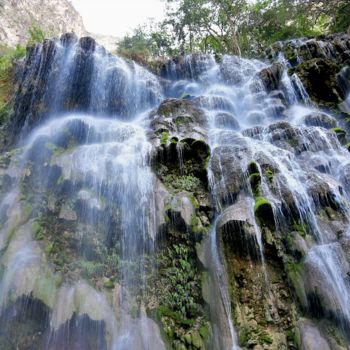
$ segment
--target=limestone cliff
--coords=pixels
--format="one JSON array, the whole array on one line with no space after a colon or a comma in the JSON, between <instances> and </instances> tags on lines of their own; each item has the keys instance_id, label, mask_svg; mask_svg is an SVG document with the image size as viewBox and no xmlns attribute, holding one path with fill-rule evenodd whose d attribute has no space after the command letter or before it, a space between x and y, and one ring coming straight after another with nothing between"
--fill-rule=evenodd
<instances>
[{"instance_id":1,"label":"limestone cliff","mask_svg":"<svg viewBox=\"0 0 350 350\"><path fill-rule=\"evenodd\" d=\"M44 31L55 35L66 32L75 32L78 36L83 36L87 34L82 18L69 1L65 0L0 0L0 42L9 46L14 46L17 44L25 45L29 39L28 28L34 24L38 24Z\"/></svg>"}]
</instances>

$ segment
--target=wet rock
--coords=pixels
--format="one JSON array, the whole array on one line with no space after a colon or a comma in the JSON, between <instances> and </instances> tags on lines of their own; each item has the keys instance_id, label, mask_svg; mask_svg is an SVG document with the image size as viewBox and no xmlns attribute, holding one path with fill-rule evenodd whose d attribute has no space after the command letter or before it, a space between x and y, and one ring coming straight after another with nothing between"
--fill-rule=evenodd
<instances>
[{"instance_id":1,"label":"wet rock","mask_svg":"<svg viewBox=\"0 0 350 350\"><path fill-rule=\"evenodd\" d=\"M286 117L285 112L286 112L286 108L281 99L271 99L268 104L268 106L264 109L264 113L268 116L273 119L276 118L284 118Z\"/></svg>"},{"instance_id":2,"label":"wet rock","mask_svg":"<svg viewBox=\"0 0 350 350\"><path fill-rule=\"evenodd\" d=\"M239 192L245 188L245 182L244 175L247 168L246 160L250 158L251 151L242 138L237 136L238 139L234 141L230 138L232 144L235 144L235 146L226 145L215 148L211 157L210 166L213 176L213 190L220 200L226 203L231 203L235 199Z\"/></svg>"},{"instance_id":3,"label":"wet rock","mask_svg":"<svg viewBox=\"0 0 350 350\"><path fill-rule=\"evenodd\" d=\"M286 100L286 98L284 92L280 90L274 90L269 93L269 97L273 99L278 99L284 103Z\"/></svg>"},{"instance_id":4,"label":"wet rock","mask_svg":"<svg viewBox=\"0 0 350 350\"><path fill-rule=\"evenodd\" d=\"M245 259L255 259L259 258L259 251L254 223L254 218L252 212L253 201L249 198L240 198L237 202L226 209L220 217L217 223L217 232L224 245L230 249L234 253Z\"/></svg>"},{"instance_id":5,"label":"wet rock","mask_svg":"<svg viewBox=\"0 0 350 350\"><path fill-rule=\"evenodd\" d=\"M272 124L267 127L256 127L244 130L243 133L244 135L258 139L263 139L268 134L271 142L278 147L290 151L295 152L296 155L300 155L304 152L315 152L329 149L331 144L332 149L340 149L334 134L332 131L322 131L316 128L309 128L293 126L287 122L282 121L277 123Z\"/></svg>"},{"instance_id":6,"label":"wet rock","mask_svg":"<svg viewBox=\"0 0 350 350\"><path fill-rule=\"evenodd\" d=\"M279 54L282 53L289 64L292 66L299 64L300 62L316 58L331 59L340 62L345 62L349 59L350 37L344 33L340 33L336 34L322 35L318 37L310 39L305 38L289 40L282 42L277 42L270 46L266 51L267 57L271 59L277 59Z\"/></svg>"},{"instance_id":7,"label":"wet rock","mask_svg":"<svg viewBox=\"0 0 350 350\"><path fill-rule=\"evenodd\" d=\"M172 80L189 79L187 80L197 79L212 66L216 63L214 59L211 55L199 54L190 54L188 55L181 55L172 59L165 64L161 68L161 77Z\"/></svg>"},{"instance_id":8,"label":"wet rock","mask_svg":"<svg viewBox=\"0 0 350 350\"><path fill-rule=\"evenodd\" d=\"M350 186L350 163L347 163L342 166L340 170L340 176L341 182L345 184L346 186Z\"/></svg>"},{"instance_id":9,"label":"wet rock","mask_svg":"<svg viewBox=\"0 0 350 350\"><path fill-rule=\"evenodd\" d=\"M344 326L348 329L349 325L349 316L348 311L347 293L346 277L348 272L347 261L339 243L332 243L318 246L316 246L310 249L305 259L304 268L304 276L305 289L308 300L308 307L312 315L319 318L326 316L338 322L343 322Z\"/></svg>"},{"instance_id":10,"label":"wet rock","mask_svg":"<svg viewBox=\"0 0 350 350\"><path fill-rule=\"evenodd\" d=\"M167 204L168 206L171 201L171 195L162 183L162 182L157 179L155 181L155 193L156 215L156 220L158 227L160 227L166 223L166 217L167 219L166 210ZM154 236L153 239L155 238Z\"/></svg>"},{"instance_id":11,"label":"wet rock","mask_svg":"<svg viewBox=\"0 0 350 350\"><path fill-rule=\"evenodd\" d=\"M259 74L260 79L262 80L265 87L268 91L277 90L280 88L281 81L284 69L282 65L278 63L274 63L273 65L268 68L263 69Z\"/></svg>"},{"instance_id":12,"label":"wet rock","mask_svg":"<svg viewBox=\"0 0 350 350\"><path fill-rule=\"evenodd\" d=\"M266 114L264 112L258 111L252 111L247 115L247 119L248 123L253 124L262 124L265 118L266 118Z\"/></svg>"},{"instance_id":13,"label":"wet rock","mask_svg":"<svg viewBox=\"0 0 350 350\"><path fill-rule=\"evenodd\" d=\"M77 219L77 215L75 211L71 208L69 204L66 204L62 206L59 213L59 218L62 219L69 221L76 221Z\"/></svg>"},{"instance_id":14,"label":"wet rock","mask_svg":"<svg viewBox=\"0 0 350 350\"><path fill-rule=\"evenodd\" d=\"M171 210L174 212L178 213L188 227L192 226L192 220L195 214L195 209L187 193L183 192L180 192L175 195L171 202Z\"/></svg>"},{"instance_id":15,"label":"wet rock","mask_svg":"<svg viewBox=\"0 0 350 350\"><path fill-rule=\"evenodd\" d=\"M301 350L312 350L316 349L321 350L332 350L328 343L326 339L322 336L319 330L311 321L305 320L301 320L298 324L301 337Z\"/></svg>"},{"instance_id":16,"label":"wet rock","mask_svg":"<svg viewBox=\"0 0 350 350\"><path fill-rule=\"evenodd\" d=\"M228 98L219 96L201 96L193 99L193 104L198 107L209 110L222 110L230 112L233 112L234 108L234 107L232 103Z\"/></svg>"},{"instance_id":17,"label":"wet rock","mask_svg":"<svg viewBox=\"0 0 350 350\"><path fill-rule=\"evenodd\" d=\"M288 243L289 245L288 249L289 248L294 256L298 259L300 259L306 255L308 250L307 244L301 235L297 232L291 232L290 235Z\"/></svg>"},{"instance_id":18,"label":"wet rock","mask_svg":"<svg viewBox=\"0 0 350 350\"><path fill-rule=\"evenodd\" d=\"M173 142L175 144L180 141L186 139L198 140L199 139L206 140L206 127L207 121L205 116L201 110L194 107L190 100L168 99L161 103L157 110L153 111L151 115L152 120L150 125L151 129L148 137L155 146L165 146Z\"/></svg>"},{"instance_id":19,"label":"wet rock","mask_svg":"<svg viewBox=\"0 0 350 350\"><path fill-rule=\"evenodd\" d=\"M22 296L22 297L12 302L2 311L0 319L0 348L3 349L30 348L37 349L44 349L47 345L47 335L49 332L49 323L45 320L49 319L50 309L40 301L28 296Z\"/></svg>"},{"instance_id":20,"label":"wet rock","mask_svg":"<svg viewBox=\"0 0 350 350\"><path fill-rule=\"evenodd\" d=\"M337 74L340 70L340 67L335 63L328 59L316 58L303 62L292 71L297 74L311 99L319 105L326 106L336 105L342 101L345 97L340 88L337 81Z\"/></svg>"},{"instance_id":21,"label":"wet rock","mask_svg":"<svg viewBox=\"0 0 350 350\"><path fill-rule=\"evenodd\" d=\"M343 193L343 189L341 185L333 178L325 174L315 173L310 172L307 174L306 183L307 189L310 195L313 199L315 203L316 207L326 207L328 206L335 210L341 210L341 197Z\"/></svg>"},{"instance_id":22,"label":"wet rock","mask_svg":"<svg viewBox=\"0 0 350 350\"><path fill-rule=\"evenodd\" d=\"M330 129L336 127L337 123L336 119L324 113L318 112L314 112L309 114L304 117L304 121L305 125L310 126L314 126L323 127L327 129Z\"/></svg>"},{"instance_id":23,"label":"wet rock","mask_svg":"<svg viewBox=\"0 0 350 350\"><path fill-rule=\"evenodd\" d=\"M215 117L215 123L216 127L221 128L227 128L235 130L239 130L240 128L239 124L235 117L231 114L227 113L218 113Z\"/></svg>"}]
</instances>

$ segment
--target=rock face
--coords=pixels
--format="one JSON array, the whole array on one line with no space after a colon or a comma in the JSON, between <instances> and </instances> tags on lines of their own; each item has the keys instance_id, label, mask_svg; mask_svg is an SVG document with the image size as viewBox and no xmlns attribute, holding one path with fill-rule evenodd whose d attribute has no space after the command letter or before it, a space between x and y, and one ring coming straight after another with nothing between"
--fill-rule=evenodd
<instances>
[{"instance_id":1,"label":"rock face","mask_svg":"<svg viewBox=\"0 0 350 350\"><path fill-rule=\"evenodd\" d=\"M131 116L142 111L145 106L152 107L159 101L162 95L162 88L159 82L151 73L131 62L124 61L107 53L105 49L99 46L93 38L89 37L78 38L74 33L62 35L60 39L46 40L42 44L29 48L24 62L16 75L19 80L14 102L13 133L18 132L25 124L27 131L53 113L62 114L68 111L85 112L97 112L101 115L121 115L126 119ZM140 90L134 99L129 98L134 92L135 84L139 84ZM58 94L54 87L65 88ZM113 68L108 70L109 64Z\"/></svg>"},{"instance_id":2,"label":"rock face","mask_svg":"<svg viewBox=\"0 0 350 350\"><path fill-rule=\"evenodd\" d=\"M12 47L18 44L26 45L28 41L29 37L28 29L34 24L38 24L43 30L51 35L56 35L68 32L74 32L79 36L83 36L87 34L81 17L69 1L51 0L46 1L42 0L21 0L17 1L3 0L0 3L0 42Z\"/></svg>"},{"instance_id":3,"label":"rock face","mask_svg":"<svg viewBox=\"0 0 350 350\"><path fill-rule=\"evenodd\" d=\"M276 43L266 50L267 57L271 59L277 59L283 55L284 63L288 65L290 75L295 74L298 76L311 100L318 105L328 109L337 109L337 105L343 101L346 97L347 86L346 69L350 61L350 37L346 34L333 34L310 39L299 39Z\"/></svg>"}]
</instances>

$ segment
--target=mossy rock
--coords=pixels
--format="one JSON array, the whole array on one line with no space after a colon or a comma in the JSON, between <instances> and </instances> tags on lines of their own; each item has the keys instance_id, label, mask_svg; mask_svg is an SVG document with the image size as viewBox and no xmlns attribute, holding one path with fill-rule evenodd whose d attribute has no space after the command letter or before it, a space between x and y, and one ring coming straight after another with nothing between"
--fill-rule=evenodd
<instances>
[{"instance_id":1,"label":"mossy rock","mask_svg":"<svg viewBox=\"0 0 350 350\"><path fill-rule=\"evenodd\" d=\"M329 129L335 133L340 143L344 144L346 141L346 136L347 132L343 129L338 127L336 128Z\"/></svg>"},{"instance_id":2,"label":"mossy rock","mask_svg":"<svg viewBox=\"0 0 350 350\"><path fill-rule=\"evenodd\" d=\"M249 176L249 180L254 197L256 197L260 196L260 190L261 178L260 173L256 172L258 173L254 173Z\"/></svg>"},{"instance_id":3,"label":"mossy rock","mask_svg":"<svg viewBox=\"0 0 350 350\"><path fill-rule=\"evenodd\" d=\"M163 147L164 146L167 144L168 138L169 133L168 132L164 132L161 134L160 143Z\"/></svg>"},{"instance_id":4,"label":"mossy rock","mask_svg":"<svg viewBox=\"0 0 350 350\"><path fill-rule=\"evenodd\" d=\"M275 224L272 205L269 201L262 197L257 197L255 198L255 202L254 211L255 215L259 221L260 225L264 226L268 226L269 228L274 229L275 228Z\"/></svg>"}]
</instances>

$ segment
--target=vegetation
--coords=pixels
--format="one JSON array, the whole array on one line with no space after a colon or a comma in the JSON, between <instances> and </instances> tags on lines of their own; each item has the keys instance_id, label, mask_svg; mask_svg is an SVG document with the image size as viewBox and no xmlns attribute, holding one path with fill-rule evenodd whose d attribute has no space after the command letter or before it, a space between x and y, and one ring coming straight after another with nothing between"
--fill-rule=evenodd
<instances>
[{"instance_id":1,"label":"vegetation","mask_svg":"<svg viewBox=\"0 0 350 350\"><path fill-rule=\"evenodd\" d=\"M166 19L160 23L137 28L132 35L128 35L119 42L117 51L121 55L141 61L146 62L159 57L170 56L181 53L197 51L219 54L258 55L269 45L276 41L305 36L312 36L335 32L346 32L350 24L350 3L345 0L332 0L328 1L320 0L260 0L254 1L240 0L166 0Z\"/></svg>"},{"instance_id":2,"label":"vegetation","mask_svg":"<svg viewBox=\"0 0 350 350\"><path fill-rule=\"evenodd\" d=\"M0 124L3 124L8 118L12 107L11 100L12 89L13 85L12 81L13 71L13 62L25 56L26 50L24 46L17 45L14 49L0 44ZM28 45L32 45L38 42L40 42L45 38L46 34L37 24L33 24L28 30L30 39L29 37Z\"/></svg>"}]
</instances>

